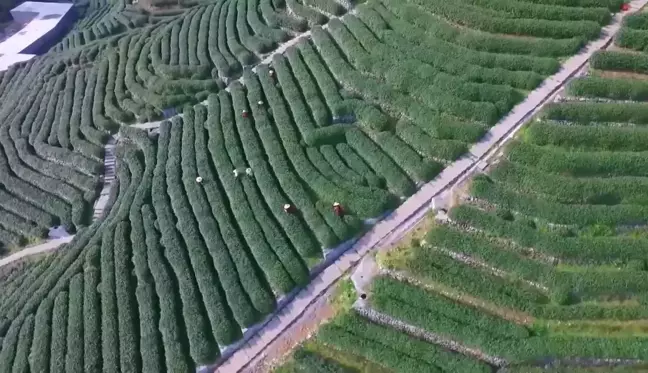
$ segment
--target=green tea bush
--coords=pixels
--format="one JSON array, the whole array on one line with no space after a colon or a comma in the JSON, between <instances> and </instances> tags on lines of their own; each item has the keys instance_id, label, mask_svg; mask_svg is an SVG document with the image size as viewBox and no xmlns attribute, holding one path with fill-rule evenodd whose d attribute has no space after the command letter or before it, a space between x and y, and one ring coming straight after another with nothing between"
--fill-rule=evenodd
<instances>
[{"instance_id":1,"label":"green tea bush","mask_svg":"<svg viewBox=\"0 0 648 373\"><path fill-rule=\"evenodd\" d=\"M590 66L595 69L625 71L639 73L648 73L648 56L637 53L631 53L616 51L597 51L592 56L590 60Z\"/></svg>"},{"instance_id":2,"label":"green tea bush","mask_svg":"<svg viewBox=\"0 0 648 373\"><path fill-rule=\"evenodd\" d=\"M523 35L548 38L561 39L580 37L587 39L594 39L600 34L600 24L593 21L553 21L542 19L518 18L510 18L491 12L485 12L478 7L471 7L464 4L454 4L439 2L424 2L420 0L412 0L411 2L442 16L453 22L476 29L493 33ZM519 6L519 10L523 9L530 10L531 6L526 6L509 1L503 4L503 0L491 4L501 4L502 8ZM579 11L565 10L564 12L578 15ZM580 11L581 15L586 12Z\"/></svg>"},{"instance_id":3,"label":"green tea bush","mask_svg":"<svg viewBox=\"0 0 648 373\"><path fill-rule=\"evenodd\" d=\"M648 31L643 30L639 30L623 27L620 32L616 35L615 40L616 45L626 48L640 51L644 51L648 45Z\"/></svg>"},{"instance_id":4,"label":"green tea bush","mask_svg":"<svg viewBox=\"0 0 648 373\"><path fill-rule=\"evenodd\" d=\"M648 83L641 81L626 79L615 79L592 76L575 79L568 85L568 93L573 96L600 98L605 98L617 100L621 100L644 101L648 99Z\"/></svg>"},{"instance_id":5,"label":"green tea bush","mask_svg":"<svg viewBox=\"0 0 648 373\"><path fill-rule=\"evenodd\" d=\"M521 339L529 336L529 331L522 327L515 324L467 307L454 303L450 300L426 291L418 287L410 285L385 277L379 277L373 281L372 288L371 305L378 310L410 322L425 329L432 329L448 336L457 337L461 339L465 338L461 325L472 325L472 335L487 335L492 337L510 339Z\"/></svg>"},{"instance_id":6,"label":"green tea bush","mask_svg":"<svg viewBox=\"0 0 648 373\"><path fill-rule=\"evenodd\" d=\"M464 2L480 7L497 11L513 18L538 19L565 21L574 21L587 20L594 21L603 26L609 23L611 19L610 10L602 7L595 7L558 6L551 4L534 4L527 2L520 3L515 1L507 0L486 1L484 0L467 0ZM613 9L616 11L620 9Z\"/></svg>"},{"instance_id":7,"label":"green tea bush","mask_svg":"<svg viewBox=\"0 0 648 373\"><path fill-rule=\"evenodd\" d=\"M648 29L648 15L642 12L637 13L628 15L629 16L624 17L623 24L625 27L633 29L644 30Z\"/></svg>"},{"instance_id":8,"label":"green tea bush","mask_svg":"<svg viewBox=\"0 0 648 373\"><path fill-rule=\"evenodd\" d=\"M317 339L336 348L362 356L394 370L411 373L433 371L440 369L456 372L487 372L491 369L485 364L477 362L462 355L453 354L436 345L425 342L393 329L372 323L355 314L349 314L337 318L335 322L324 325L317 334Z\"/></svg>"}]
</instances>

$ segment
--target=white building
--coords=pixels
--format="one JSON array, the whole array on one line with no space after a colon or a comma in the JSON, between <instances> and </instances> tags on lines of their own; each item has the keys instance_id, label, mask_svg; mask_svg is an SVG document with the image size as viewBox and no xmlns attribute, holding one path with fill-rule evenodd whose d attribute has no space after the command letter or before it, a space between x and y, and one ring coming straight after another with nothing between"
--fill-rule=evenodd
<instances>
[{"instance_id":1,"label":"white building","mask_svg":"<svg viewBox=\"0 0 648 373\"><path fill-rule=\"evenodd\" d=\"M72 3L50 3L26 1L10 11L15 23L22 25L21 29L0 43L0 71L5 70L15 63L28 60L38 54L43 53L56 42L57 42L73 23L75 14Z\"/></svg>"}]
</instances>

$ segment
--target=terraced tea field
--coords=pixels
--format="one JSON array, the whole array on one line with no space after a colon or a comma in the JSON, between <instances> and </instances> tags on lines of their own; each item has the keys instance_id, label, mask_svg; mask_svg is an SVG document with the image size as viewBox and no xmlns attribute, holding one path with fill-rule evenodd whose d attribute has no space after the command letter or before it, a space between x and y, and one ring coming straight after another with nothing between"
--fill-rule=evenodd
<instances>
[{"instance_id":1,"label":"terraced tea field","mask_svg":"<svg viewBox=\"0 0 648 373\"><path fill-rule=\"evenodd\" d=\"M646 188L642 187L644 180L646 106L642 93L648 86L640 66L646 54L628 51L628 36L641 28L646 12L628 17L612 49L595 54L587 74L574 79L557 101L549 105L507 145L503 155L493 161L485 172L470 179L468 191L442 220L437 220L422 241L377 254L379 271L362 297L351 288L357 302L326 324L276 372L326 371L345 372L375 371L396 372L464 372L493 371L512 372L555 371L540 369L547 364L557 371L645 371L647 339L647 293Z\"/></svg>"},{"instance_id":2,"label":"terraced tea field","mask_svg":"<svg viewBox=\"0 0 648 373\"><path fill-rule=\"evenodd\" d=\"M10 271L0 282L0 370L43 372L184 372L220 363L244 333L276 309L278 301L309 282L312 274L335 247L360 234L464 153L544 79L560 70L560 62L593 40L621 7L621 0L462 0L458 2L373 0L360 4L322 0L230 0L190 4L164 14L148 14L124 1L77 4L85 13L69 35L51 51L0 74L0 241L5 249L43 238L50 227L59 224L76 233L74 240L46 258ZM641 123L635 126L565 125L567 113L594 113L561 103L547 110L546 121L533 123L488 178L483 177L472 183L477 200L451 211L455 224L437 227L402 269L421 281L446 272L427 270L441 262L448 267L447 281L490 286L474 296L498 295L497 281L483 281L483 271L456 263L443 252L434 251L436 235L472 250L492 250L510 272L521 264L542 287L520 287L520 298L503 305L540 320L559 320L603 313L606 318L640 319L643 263L640 225L644 215L640 187L631 187L626 177L640 177ZM492 317L428 293L420 287L384 278L376 281L369 305L424 329L456 335L502 359L568 354L574 349L567 337L551 337L559 328L548 322L543 328ZM390 371L487 371L489 364L458 355L350 313L317 336L327 344L369 358ZM524 257L501 235L496 241L474 229L465 234L459 216L483 216L526 227L548 246L543 256ZM620 338L583 338L585 355L642 358L644 347ZM101 192L107 144L116 144L117 168L105 212L95 221L92 207ZM574 153L586 164L591 155L628 158L627 169L612 167L626 158L608 162L610 172L596 168L576 175L540 167L576 169L568 163ZM585 266L594 257L585 250L555 249L552 239L589 248L590 241L602 240L595 267ZM455 323L406 318L433 314L435 308L452 309L465 318ZM391 300L392 288L399 294L414 294L422 302L406 306ZM153 127L173 110L181 112L147 133L136 124ZM515 220L520 214L539 220L533 227ZM298 358L308 364L320 364L319 358L307 353ZM626 296L617 300L612 296L623 285ZM549 160L535 162L537 152ZM565 154L562 163L549 159Z\"/></svg>"}]
</instances>

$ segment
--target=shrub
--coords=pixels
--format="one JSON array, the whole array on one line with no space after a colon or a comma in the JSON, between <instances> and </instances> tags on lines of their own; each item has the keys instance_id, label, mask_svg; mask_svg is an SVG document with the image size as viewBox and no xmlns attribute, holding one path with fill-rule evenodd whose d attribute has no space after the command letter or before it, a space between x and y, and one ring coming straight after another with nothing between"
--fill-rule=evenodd
<instances>
[{"instance_id":1,"label":"shrub","mask_svg":"<svg viewBox=\"0 0 648 373\"><path fill-rule=\"evenodd\" d=\"M249 22L253 16L247 13L247 1L230 2L229 8L229 12L236 14L236 29L240 43L249 50L259 54L266 53L276 48L276 43L273 38L277 38L280 40L285 39L288 35L276 35L269 29L264 28L262 23L256 19L257 22ZM250 26L255 31L255 35L250 32ZM279 33L283 31L280 30L273 30ZM256 15L256 9L252 12ZM266 31L270 32L269 35Z\"/></svg>"},{"instance_id":2,"label":"shrub","mask_svg":"<svg viewBox=\"0 0 648 373\"><path fill-rule=\"evenodd\" d=\"M341 81L343 86L358 92L370 103L375 103L387 112L403 113L432 136L436 138L452 138L466 141L480 137L485 128L474 123L466 126L441 119L436 111L421 104L417 101L412 102L411 98L392 89L378 81L359 73L346 62L326 32L316 27L313 31L313 40L337 79ZM492 112L475 114L481 116L491 116ZM440 105L448 101L441 97ZM351 44L349 48L359 49Z\"/></svg>"},{"instance_id":3,"label":"shrub","mask_svg":"<svg viewBox=\"0 0 648 373\"><path fill-rule=\"evenodd\" d=\"M638 73L648 73L648 56L641 54L616 51L598 51L593 54L590 60L590 64L592 68L603 70L611 70L626 71Z\"/></svg>"},{"instance_id":4,"label":"shrub","mask_svg":"<svg viewBox=\"0 0 648 373\"><path fill-rule=\"evenodd\" d=\"M307 6L302 5L301 3L296 0L286 0L286 3L289 9L298 17L307 21L309 25L313 26L316 25L322 25L328 21L328 17L317 11ZM326 0L320 0L323 2Z\"/></svg>"},{"instance_id":5,"label":"shrub","mask_svg":"<svg viewBox=\"0 0 648 373\"><path fill-rule=\"evenodd\" d=\"M645 101L648 100L648 83L641 81L625 79L614 79L591 76L574 79L568 86L569 95L585 97L606 98L620 100Z\"/></svg>"},{"instance_id":6,"label":"shrub","mask_svg":"<svg viewBox=\"0 0 648 373\"><path fill-rule=\"evenodd\" d=\"M34 324L35 316L30 314L25 319L20 329L18 343L16 350L15 358L14 358L12 371L21 372L29 372L28 357L30 348L32 341L32 337L34 333Z\"/></svg>"},{"instance_id":7,"label":"shrub","mask_svg":"<svg viewBox=\"0 0 648 373\"><path fill-rule=\"evenodd\" d=\"M281 12L277 12L273 7L270 0L260 0L260 8L261 14L268 26L275 28L283 27L298 32L305 32L308 26L306 19L300 18L295 18Z\"/></svg>"},{"instance_id":8,"label":"shrub","mask_svg":"<svg viewBox=\"0 0 648 373\"><path fill-rule=\"evenodd\" d=\"M432 161L423 159L411 148L404 142L389 132L382 132L374 135L374 140L394 161L397 164L406 172L411 179L417 182L424 183L431 180L440 173L443 168L442 164Z\"/></svg>"},{"instance_id":9,"label":"shrub","mask_svg":"<svg viewBox=\"0 0 648 373\"><path fill-rule=\"evenodd\" d=\"M197 175L196 162L199 153L208 152L203 137L201 143L196 143L195 138L194 127L199 131L204 131L204 123L195 123L193 108L185 112L182 135L182 169L186 175L182 180L201 235L211 239L205 240L205 245L210 255L227 299L228 306L232 311L234 319L243 327L250 326L258 320L258 314L248 299L242 284L247 288L251 294L260 293L265 297L266 302L270 302L270 295L255 289L262 286L255 276L245 276L251 279L244 279L236 273L243 273L245 269L251 270L249 260L244 255L233 253L235 257L240 256L245 257L233 261L222 238L205 193L190 175ZM218 341L222 345L230 344L239 333L233 333L229 339ZM207 183L213 180L212 176L201 172ZM239 263L240 267L234 264Z\"/></svg>"},{"instance_id":10,"label":"shrub","mask_svg":"<svg viewBox=\"0 0 648 373\"><path fill-rule=\"evenodd\" d=\"M560 235L552 231L545 231L531 228L522 224L518 221L508 222L498 218L497 216L466 205L462 205L450 210L450 217L458 223L467 225L484 230L493 235L510 239L524 247L531 247L552 256L572 262L586 264L608 264L618 259L625 261L636 259L644 259L647 252L645 240L626 236L582 237Z\"/></svg>"},{"instance_id":11,"label":"shrub","mask_svg":"<svg viewBox=\"0 0 648 373\"><path fill-rule=\"evenodd\" d=\"M209 110L220 111L221 125L224 133L232 134L226 137L216 132L216 122L208 127L209 133L209 142L208 146L214 160L222 184L230 202L239 207L233 210L236 219L240 224L241 232L248 243L254 257L261 268L265 272L272 289L280 293L288 292L294 285L290 276L270 247L260 225L255 218L254 212L250 206L245 192L241 184L228 171L226 175L223 170L231 170L235 167L228 156L228 149L232 150L231 154L237 153L236 164L242 165L244 161L241 149L236 145L229 142L234 139L235 124L232 115L231 102L228 95L220 94L220 106L212 105Z\"/></svg>"},{"instance_id":12,"label":"shrub","mask_svg":"<svg viewBox=\"0 0 648 373\"><path fill-rule=\"evenodd\" d=\"M628 28L635 29L644 30L648 29L648 16L642 12L638 12L640 13L631 14L623 18L623 25Z\"/></svg>"},{"instance_id":13,"label":"shrub","mask_svg":"<svg viewBox=\"0 0 648 373\"><path fill-rule=\"evenodd\" d=\"M262 125L259 130L263 133L260 137L264 143L273 170L282 188L288 197L301 209L302 215L322 247L327 247L337 242L335 236L314 207L309 195L303 188L290 167L289 158L291 154L285 152L281 142L297 141L297 137L293 129L283 124L289 123L290 117L281 97L268 72L267 68L260 67L258 71L259 82L255 79L246 79L246 83L250 92L256 92L258 98L263 92L272 110L274 122L278 125L279 139L276 135L274 130L270 131L271 127ZM210 102L210 110L215 106ZM262 119L266 116L257 116Z\"/></svg>"},{"instance_id":14,"label":"shrub","mask_svg":"<svg viewBox=\"0 0 648 373\"><path fill-rule=\"evenodd\" d=\"M360 6L355 9L358 17L379 36L384 43L397 48L430 48L438 53L425 53L430 56L445 57L446 60L452 60L462 64L469 64L489 68L499 68L511 71L531 71L545 75L556 73L560 65L558 61L552 58L537 57L502 53L495 53L479 51L461 46L443 39L441 35L434 35L427 33L425 28L419 27L415 21L407 21L393 16L388 17L389 25L396 32L388 31L387 25L378 11L372 7L366 6ZM442 28L442 20L438 20L430 27ZM465 29L468 33L474 31ZM420 14L422 18L426 14ZM516 76L523 76L521 73Z\"/></svg>"},{"instance_id":15,"label":"shrub","mask_svg":"<svg viewBox=\"0 0 648 373\"><path fill-rule=\"evenodd\" d=\"M101 366L101 348L100 301L97 286L98 288L100 277L99 269L87 264L84 269L83 292L83 351L84 355L83 362L84 372L97 371Z\"/></svg>"},{"instance_id":16,"label":"shrub","mask_svg":"<svg viewBox=\"0 0 648 373\"><path fill-rule=\"evenodd\" d=\"M53 302L42 302L39 306L35 318L34 331L33 340L28 358L30 370L33 371L39 371L38 369L44 369L40 371L47 371L49 369L50 351L50 327L51 323Z\"/></svg>"},{"instance_id":17,"label":"shrub","mask_svg":"<svg viewBox=\"0 0 648 373\"><path fill-rule=\"evenodd\" d=\"M118 317L119 351L120 372L137 372L140 368L140 357L138 353L139 347L135 332L137 329L134 318L136 311L132 297L133 291L130 283L132 275L132 268L128 265L131 261L130 244L128 237L128 224L125 222L120 222L115 229L114 248L115 295L119 312Z\"/></svg>"},{"instance_id":18,"label":"shrub","mask_svg":"<svg viewBox=\"0 0 648 373\"><path fill-rule=\"evenodd\" d=\"M310 73L301 58L297 48L291 47L287 49L285 53L288 58L292 72L297 82L303 96L310 109L310 113L314 119L315 123L318 127L323 127L330 124L330 115L326 105L320 98L320 96L317 83L312 79Z\"/></svg>"},{"instance_id":19,"label":"shrub","mask_svg":"<svg viewBox=\"0 0 648 373\"><path fill-rule=\"evenodd\" d=\"M353 313L337 318L335 322L324 325L317 334L317 339L336 348L356 354L367 358L391 369L409 373L432 371L437 367L454 372L486 372L490 369L487 365L476 362L466 357L448 352L437 346L412 337L394 329L374 324ZM429 364L434 361L434 365Z\"/></svg>"},{"instance_id":20,"label":"shrub","mask_svg":"<svg viewBox=\"0 0 648 373\"><path fill-rule=\"evenodd\" d=\"M259 0L248 0L246 13L247 22L251 27L254 33L277 43L287 41L291 36L286 32L278 27L279 26L270 27L263 23L259 17L257 9L259 6Z\"/></svg>"},{"instance_id":21,"label":"shrub","mask_svg":"<svg viewBox=\"0 0 648 373\"><path fill-rule=\"evenodd\" d=\"M426 12L421 12L419 7L409 4L403 4L403 2L391 0L384 0L383 4L389 11L382 6L373 6L391 25L394 18L394 14L426 30L426 32L446 41L454 43L471 49L496 53L525 54L534 56L553 57L570 55L574 53L584 45L582 37L575 37L567 39L530 39L524 38L516 39L500 35L485 33L455 26Z\"/></svg>"},{"instance_id":22,"label":"shrub","mask_svg":"<svg viewBox=\"0 0 648 373\"><path fill-rule=\"evenodd\" d=\"M523 327L515 324L453 302L448 299L414 286L384 277L378 277L372 284L373 293L370 304L378 310L410 322L427 330L433 329L444 334L462 339L468 337L463 332L461 325L473 325L472 335L477 337L481 334L506 339L521 339L529 336L529 331Z\"/></svg>"},{"instance_id":23,"label":"shrub","mask_svg":"<svg viewBox=\"0 0 648 373\"><path fill-rule=\"evenodd\" d=\"M568 176L586 176L607 175L611 177L620 176L641 176L648 175L648 164L643 153L628 152L582 151L566 150L554 147L544 147L524 142L513 141L506 155L510 161L527 166L532 166L540 171Z\"/></svg>"},{"instance_id":24,"label":"shrub","mask_svg":"<svg viewBox=\"0 0 648 373\"><path fill-rule=\"evenodd\" d=\"M68 292L60 292L56 297L54 302L52 319L51 352L49 370L51 372L65 372L65 366L66 344L67 338L66 336L68 320Z\"/></svg>"},{"instance_id":25,"label":"shrub","mask_svg":"<svg viewBox=\"0 0 648 373\"><path fill-rule=\"evenodd\" d=\"M646 271L647 267L646 262L646 260L638 259L634 259L627 262L626 266L629 270L636 271Z\"/></svg>"},{"instance_id":26,"label":"shrub","mask_svg":"<svg viewBox=\"0 0 648 373\"><path fill-rule=\"evenodd\" d=\"M556 304L562 306L567 306L573 304L575 301L574 296L570 288L564 287L559 287L552 292L552 301Z\"/></svg>"},{"instance_id":27,"label":"shrub","mask_svg":"<svg viewBox=\"0 0 648 373\"><path fill-rule=\"evenodd\" d=\"M356 184L367 185L367 180L362 176L345 164L343 160L336 150L333 145L324 145L319 148L320 152L328 164L341 176L349 182Z\"/></svg>"},{"instance_id":28,"label":"shrub","mask_svg":"<svg viewBox=\"0 0 648 373\"><path fill-rule=\"evenodd\" d=\"M509 0L498 0L494 1L476 0L469 0L466 2L480 7L497 11L515 18L534 19L540 19L562 21L571 21L588 20L597 22L601 25L605 25L609 23L611 19L610 10L600 7L581 7L580 3L575 6L556 6L553 4L539 4L521 3Z\"/></svg>"},{"instance_id":29,"label":"shrub","mask_svg":"<svg viewBox=\"0 0 648 373\"><path fill-rule=\"evenodd\" d=\"M320 90L328 108L333 116L339 116L345 114L345 107L342 101L337 84L329 72L327 66L322 62L321 58L311 45L307 43L300 43L298 49L304 62L310 70ZM295 51L293 59L295 59L297 55ZM290 60L291 54L287 54Z\"/></svg>"},{"instance_id":30,"label":"shrub","mask_svg":"<svg viewBox=\"0 0 648 373\"><path fill-rule=\"evenodd\" d=\"M504 209L498 209L497 212L497 216L501 219L511 221L515 220L514 219L514 217L510 210Z\"/></svg>"},{"instance_id":31,"label":"shrub","mask_svg":"<svg viewBox=\"0 0 648 373\"><path fill-rule=\"evenodd\" d=\"M412 0L412 2L446 18L451 21L480 30L493 33L509 34L560 39L575 37L583 37L587 39L594 39L600 34L600 25L592 21L550 21L542 19L531 19L498 17L490 13L481 11L477 8L472 8L466 5L437 2L432 3L419 0ZM506 6L516 6L515 2L494 2ZM531 6L520 5L520 9L531 10ZM574 15L578 15L578 11L564 10L564 12L573 12Z\"/></svg>"},{"instance_id":32,"label":"shrub","mask_svg":"<svg viewBox=\"0 0 648 373\"><path fill-rule=\"evenodd\" d=\"M223 35L224 41L228 48L218 47L221 51L229 49L231 52L241 65L248 65L252 63L255 58L253 54L238 42L237 34L236 13L236 4L232 2L228 3L223 3L220 14L219 23L219 35ZM220 40L221 36L219 36L219 46L220 44Z\"/></svg>"},{"instance_id":33,"label":"shrub","mask_svg":"<svg viewBox=\"0 0 648 373\"><path fill-rule=\"evenodd\" d=\"M200 292L194 283L192 267L185 251L181 249L177 232L173 219L173 214L167 196L166 172L165 168L168 157L167 153L169 146L169 122L164 122L160 129L160 133L156 166L154 172L151 194L153 204L162 236L161 241L162 245L173 250L166 250L166 254L176 276L182 303L182 311L187 327L187 334L189 342L190 355L195 362L209 362L213 358L214 346L210 338L208 317L200 310L203 306L200 296Z\"/></svg>"},{"instance_id":34,"label":"shrub","mask_svg":"<svg viewBox=\"0 0 648 373\"><path fill-rule=\"evenodd\" d=\"M410 179L401 171L395 163L378 148L374 142L359 130L354 130L346 132L347 142L375 171L386 179L388 188L401 196L410 196L415 190L414 186Z\"/></svg>"},{"instance_id":35,"label":"shrub","mask_svg":"<svg viewBox=\"0 0 648 373\"><path fill-rule=\"evenodd\" d=\"M616 44L621 47L632 49L640 51L644 51L648 46L648 31L642 30L637 30L629 28L624 27L616 36L615 41Z\"/></svg>"},{"instance_id":36,"label":"shrub","mask_svg":"<svg viewBox=\"0 0 648 373\"><path fill-rule=\"evenodd\" d=\"M83 364L83 339L79 337L83 334L83 274L79 273L70 280L69 291L68 319L67 322L67 345L65 357L65 372L83 372L84 367Z\"/></svg>"},{"instance_id":37,"label":"shrub","mask_svg":"<svg viewBox=\"0 0 648 373\"><path fill-rule=\"evenodd\" d=\"M159 243L159 236L154 227L155 216L150 205L143 205L142 210L142 217L146 238L148 264L155 283L155 290L159 300L160 310L159 330L164 346L166 367L170 370L186 371L190 368L181 339L180 319L185 312L176 312L176 310L183 309L180 302L183 298L183 293L180 293L180 300L175 297L176 292L172 285L172 275L166 264L162 247Z\"/></svg>"},{"instance_id":38,"label":"shrub","mask_svg":"<svg viewBox=\"0 0 648 373\"><path fill-rule=\"evenodd\" d=\"M301 370L311 372L345 373L349 371L333 361L324 358L316 354L300 348L293 355L294 360Z\"/></svg>"},{"instance_id":39,"label":"shrub","mask_svg":"<svg viewBox=\"0 0 648 373\"><path fill-rule=\"evenodd\" d=\"M611 151L643 151L647 149L646 142L648 135L647 129L643 127L583 126L567 126L560 124L534 122L527 130L526 135L529 142L536 145L551 145L579 150L600 151L604 150ZM638 109L638 115L643 115L643 107L637 107L629 106L630 111L634 108Z\"/></svg>"},{"instance_id":40,"label":"shrub","mask_svg":"<svg viewBox=\"0 0 648 373\"><path fill-rule=\"evenodd\" d=\"M381 187L385 186L384 179L377 175L369 167L353 150L349 145L345 143L337 144L336 149L341 158L345 161L348 166L356 172L364 177L367 182L370 186Z\"/></svg>"}]
</instances>

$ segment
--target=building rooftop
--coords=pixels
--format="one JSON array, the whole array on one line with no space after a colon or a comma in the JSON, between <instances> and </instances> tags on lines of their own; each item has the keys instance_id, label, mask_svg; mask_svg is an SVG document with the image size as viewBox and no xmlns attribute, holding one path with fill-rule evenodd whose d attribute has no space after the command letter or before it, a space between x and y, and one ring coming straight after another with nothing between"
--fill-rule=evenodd
<instances>
[{"instance_id":1,"label":"building rooftop","mask_svg":"<svg viewBox=\"0 0 648 373\"><path fill-rule=\"evenodd\" d=\"M0 54L0 71L6 70L12 65L16 63L28 60L34 57L34 54L10 54L8 55Z\"/></svg>"},{"instance_id":2,"label":"building rooftop","mask_svg":"<svg viewBox=\"0 0 648 373\"><path fill-rule=\"evenodd\" d=\"M73 5L70 3L50 3L26 1L10 11L15 23L21 29L0 42L0 71L6 70L7 67L14 63L26 60L34 56L33 54L23 54L22 52L29 47L37 42L55 28L64 16L69 12Z\"/></svg>"}]
</instances>

